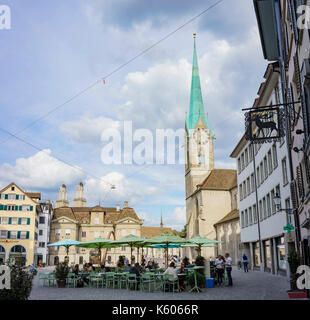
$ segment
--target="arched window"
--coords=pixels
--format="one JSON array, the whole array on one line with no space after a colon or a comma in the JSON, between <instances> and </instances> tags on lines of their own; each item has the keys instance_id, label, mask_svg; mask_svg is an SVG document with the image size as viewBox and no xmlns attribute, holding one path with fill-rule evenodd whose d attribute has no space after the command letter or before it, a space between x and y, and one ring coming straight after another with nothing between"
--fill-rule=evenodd
<instances>
[{"instance_id":1,"label":"arched window","mask_svg":"<svg viewBox=\"0 0 310 320\"><path fill-rule=\"evenodd\" d=\"M10 264L14 264L24 266L26 263L26 249L21 245L14 245L10 250L9 258Z\"/></svg>"},{"instance_id":2,"label":"arched window","mask_svg":"<svg viewBox=\"0 0 310 320\"><path fill-rule=\"evenodd\" d=\"M10 252L13 253L26 253L26 249L22 246L20 245L16 245L12 247Z\"/></svg>"},{"instance_id":3,"label":"arched window","mask_svg":"<svg viewBox=\"0 0 310 320\"><path fill-rule=\"evenodd\" d=\"M56 256L54 258L54 265L58 265L59 263L59 258L60 257Z\"/></svg>"},{"instance_id":4,"label":"arched window","mask_svg":"<svg viewBox=\"0 0 310 320\"><path fill-rule=\"evenodd\" d=\"M1 244L0 246L0 265L4 264L5 262L5 249Z\"/></svg>"},{"instance_id":5,"label":"arched window","mask_svg":"<svg viewBox=\"0 0 310 320\"><path fill-rule=\"evenodd\" d=\"M79 259L79 264L83 264L83 256L80 256Z\"/></svg>"},{"instance_id":6,"label":"arched window","mask_svg":"<svg viewBox=\"0 0 310 320\"><path fill-rule=\"evenodd\" d=\"M110 265L111 261L111 256L108 256L108 262Z\"/></svg>"}]
</instances>

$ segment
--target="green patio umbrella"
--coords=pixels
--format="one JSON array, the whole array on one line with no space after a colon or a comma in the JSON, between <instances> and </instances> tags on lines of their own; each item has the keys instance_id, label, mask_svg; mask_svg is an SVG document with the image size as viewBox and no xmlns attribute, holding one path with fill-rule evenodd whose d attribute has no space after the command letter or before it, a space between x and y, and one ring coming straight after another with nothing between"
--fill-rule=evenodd
<instances>
[{"instance_id":1,"label":"green patio umbrella","mask_svg":"<svg viewBox=\"0 0 310 320\"><path fill-rule=\"evenodd\" d=\"M185 244L189 242L185 239L175 234L169 233L163 233L163 234L151 238L146 240L146 242L152 244L156 244L163 245L163 247L165 250L166 255L165 258L166 261L165 262L166 267L168 267L168 251L169 245L174 244Z\"/></svg>"},{"instance_id":2,"label":"green patio umbrella","mask_svg":"<svg viewBox=\"0 0 310 320\"><path fill-rule=\"evenodd\" d=\"M80 242L77 246L77 247L90 248L97 248L98 250L98 258L100 265L101 263L101 249L103 248L107 248L116 247L112 244L111 243L112 241L108 239L104 238L95 238L95 239L90 241L84 242Z\"/></svg>"},{"instance_id":3,"label":"green patio umbrella","mask_svg":"<svg viewBox=\"0 0 310 320\"><path fill-rule=\"evenodd\" d=\"M146 240L145 238L141 238L134 235L130 234L118 240L112 240L111 242L112 244L120 246L121 245L128 245L130 248L131 252L131 256L130 258L131 264L133 263L132 260L132 248L135 247L141 246L145 241Z\"/></svg>"},{"instance_id":4,"label":"green patio umbrella","mask_svg":"<svg viewBox=\"0 0 310 320\"><path fill-rule=\"evenodd\" d=\"M219 241L211 239L204 237L202 237L198 235L188 240L188 243L191 244L197 245L197 249L200 256L201 254L201 247L206 247L211 246L211 248L213 243L213 246L217 246L214 244L219 243L221 243L221 241ZM189 244L188 246L190 246Z\"/></svg>"},{"instance_id":5,"label":"green patio umbrella","mask_svg":"<svg viewBox=\"0 0 310 320\"><path fill-rule=\"evenodd\" d=\"M66 249L66 254L68 258L69 249L71 246L75 246L79 244L80 244L80 242L75 240L67 239L66 239L53 243L47 245L48 247L57 246L64 246Z\"/></svg>"}]
</instances>

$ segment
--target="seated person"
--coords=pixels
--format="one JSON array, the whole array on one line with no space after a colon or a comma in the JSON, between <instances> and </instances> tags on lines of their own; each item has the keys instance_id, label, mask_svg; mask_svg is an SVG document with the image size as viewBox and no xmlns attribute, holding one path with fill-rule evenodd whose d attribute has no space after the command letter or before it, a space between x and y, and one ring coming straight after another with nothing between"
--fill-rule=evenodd
<instances>
[{"instance_id":1,"label":"seated person","mask_svg":"<svg viewBox=\"0 0 310 320\"><path fill-rule=\"evenodd\" d=\"M168 279L168 282L166 283L166 287L165 292L168 289L170 289L170 286L169 282L173 283L176 280L178 280L178 270L175 266L175 263L173 262L171 262L169 266L164 273L165 274L169 274L173 275L172 279Z\"/></svg>"},{"instance_id":2,"label":"seated person","mask_svg":"<svg viewBox=\"0 0 310 320\"><path fill-rule=\"evenodd\" d=\"M131 267L132 266L128 263L125 268L124 271L126 272L130 272Z\"/></svg>"},{"instance_id":3,"label":"seated person","mask_svg":"<svg viewBox=\"0 0 310 320\"><path fill-rule=\"evenodd\" d=\"M137 278L140 276L140 268L139 263L135 263L135 265L131 267L129 272L132 274L136 274Z\"/></svg>"},{"instance_id":4,"label":"seated person","mask_svg":"<svg viewBox=\"0 0 310 320\"><path fill-rule=\"evenodd\" d=\"M135 265L131 267L129 273L132 274L136 274L136 278L138 282L138 288L139 290L139 286L140 280L139 282L140 276L140 268L139 263L135 263ZM129 277L130 281L131 280L135 279L133 277Z\"/></svg>"},{"instance_id":5,"label":"seated person","mask_svg":"<svg viewBox=\"0 0 310 320\"><path fill-rule=\"evenodd\" d=\"M73 269L72 271L75 275L76 278L79 274L79 266L80 265L76 264Z\"/></svg>"},{"instance_id":6,"label":"seated person","mask_svg":"<svg viewBox=\"0 0 310 320\"><path fill-rule=\"evenodd\" d=\"M186 278L187 273L188 275L188 271L189 270L185 269L185 265L182 261L181 263L181 267L178 270L178 274L184 274L182 275L178 275L180 287L180 288L183 292L185 290L185 286L184 282Z\"/></svg>"},{"instance_id":7,"label":"seated person","mask_svg":"<svg viewBox=\"0 0 310 320\"><path fill-rule=\"evenodd\" d=\"M172 274L173 276L172 280L174 280L178 279L177 273L178 275L178 269L176 269L175 264L174 262L171 262L169 266L164 273L165 274Z\"/></svg>"}]
</instances>

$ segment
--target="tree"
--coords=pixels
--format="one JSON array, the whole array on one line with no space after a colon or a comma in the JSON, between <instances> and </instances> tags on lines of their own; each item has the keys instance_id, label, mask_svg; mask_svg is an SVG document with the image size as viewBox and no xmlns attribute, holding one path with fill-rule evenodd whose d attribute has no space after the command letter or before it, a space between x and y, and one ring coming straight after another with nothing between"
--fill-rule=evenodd
<instances>
[{"instance_id":1,"label":"tree","mask_svg":"<svg viewBox=\"0 0 310 320\"><path fill-rule=\"evenodd\" d=\"M181 232L180 233L180 237L185 238L186 238L187 234L187 225L184 225L184 226Z\"/></svg>"},{"instance_id":2,"label":"tree","mask_svg":"<svg viewBox=\"0 0 310 320\"><path fill-rule=\"evenodd\" d=\"M33 274L29 272L23 267L22 266L17 264L18 265L11 265L9 266L11 270L10 277L11 275L11 289L4 289L0 290L0 300L27 300L30 294L32 287Z\"/></svg>"}]
</instances>

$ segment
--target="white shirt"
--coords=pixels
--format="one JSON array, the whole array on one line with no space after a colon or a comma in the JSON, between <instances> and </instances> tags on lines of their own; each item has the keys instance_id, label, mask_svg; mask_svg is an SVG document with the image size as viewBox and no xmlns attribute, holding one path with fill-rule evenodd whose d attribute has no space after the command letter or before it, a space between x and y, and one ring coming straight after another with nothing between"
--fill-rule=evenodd
<instances>
[{"instance_id":1,"label":"white shirt","mask_svg":"<svg viewBox=\"0 0 310 320\"><path fill-rule=\"evenodd\" d=\"M218 269L222 269L223 267L223 260L221 259L216 259L215 264L216 264L216 268Z\"/></svg>"},{"instance_id":2,"label":"white shirt","mask_svg":"<svg viewBox=\"0 0 310 320\"><path fill-rule=\"evenodd\" d=\"M165 274L172 274L173 276L174 281L176 279L178 279L177 273L178 275L178 270L177 268L169 267L168 267L164 273Z\"/></svg>"},{"instance_id":3,"label":"white shirt","mask_svg":"<svg viewBox=\"0 0 310 320\"><path fill-rule=\"evenodd\" d=\"M231 257L227 257L226 260L226 265L227 267L231 267L232 265L232 261Z\"/></svg>"}]
</instances>

